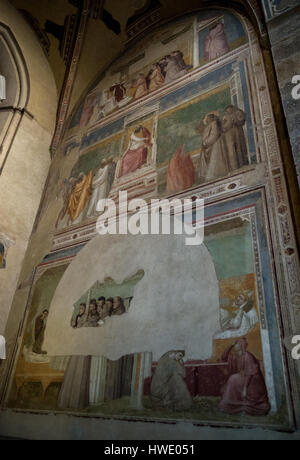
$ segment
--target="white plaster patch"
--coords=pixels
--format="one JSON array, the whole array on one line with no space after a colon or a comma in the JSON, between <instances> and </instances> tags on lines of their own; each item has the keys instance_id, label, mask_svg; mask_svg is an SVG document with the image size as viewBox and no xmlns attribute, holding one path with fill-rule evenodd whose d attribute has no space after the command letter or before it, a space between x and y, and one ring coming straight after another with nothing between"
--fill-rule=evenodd
<instances>
[{"instance_id":1,"label":"white plaster patch","mask_svg":"<svg viewBox=\"0 0 300 460\"><path fill-rule=\"evenodd\" d=\"M194 247L186 247L184 236L112 236L108 235L95 237L78 255L66 271L53 297L46 329L44 348L50 356L82 355L105 356L114 360L131 353L148 351L153 353L153 359L157 360L166 352L173 349L185 349L187 359L208 359L212 356L213 336L219 326L219 287L213 260L205 245ZM73 304L97 281L104 282L105 278L111 277L119 284L139 270L144 270L146 276L135 286L134 297L129 310L126 314L109 318L103 327L72 329L70 324L74 309Z\"/></svg>"}]
</instances>

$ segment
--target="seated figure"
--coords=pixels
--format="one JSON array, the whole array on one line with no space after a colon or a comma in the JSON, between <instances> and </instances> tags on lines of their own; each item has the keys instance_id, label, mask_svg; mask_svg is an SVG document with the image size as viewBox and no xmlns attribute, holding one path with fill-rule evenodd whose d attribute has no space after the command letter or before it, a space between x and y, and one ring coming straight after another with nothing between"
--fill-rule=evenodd
<instances>
[{"instance_id":1,"label":"seated figure","mask_svg":"<svg viewBox=\"0 0 300 460\"><path fill-rule=\"evenodd\" d=\"M226 384L220 405L221 411L231 414L238 414L243 412L249 415L262 416L267 415L270 410L270 406L266 387L263 375L261 371L259 362L254 355L247 351L248 344L246 338L242 338L233 344L223 353L222 358L223 362L228 362L230 374L231 374Z\"/></svg>"}]
</instances>

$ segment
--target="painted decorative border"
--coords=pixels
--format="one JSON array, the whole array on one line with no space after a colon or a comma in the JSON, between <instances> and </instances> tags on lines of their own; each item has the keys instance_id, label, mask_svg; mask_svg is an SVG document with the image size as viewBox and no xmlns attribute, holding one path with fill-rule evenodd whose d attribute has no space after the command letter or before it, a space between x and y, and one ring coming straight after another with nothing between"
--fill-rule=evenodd
<instances>
[{"instance_id":1,"label":"painted decorative border","mask_svg":"<svg viewBox=\"0 0 300 460\"><path fill-rule=\"evenodd\" d=\"M66 119L70 103L73 88L83 45L83 43L87 27L92 0L84 0L79 26L74 47L73 54L70 60L70 66L66 73L62 91L61 93L57 118L57 123L55 132L50 149L53 155L58 147L62 137Z\"/></svg>"}]
</instances>

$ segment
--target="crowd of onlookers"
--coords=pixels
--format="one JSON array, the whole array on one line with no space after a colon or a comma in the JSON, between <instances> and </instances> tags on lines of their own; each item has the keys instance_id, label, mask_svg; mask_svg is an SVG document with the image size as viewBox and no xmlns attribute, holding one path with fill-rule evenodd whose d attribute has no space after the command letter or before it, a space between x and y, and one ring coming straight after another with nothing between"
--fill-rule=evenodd
<instances>
[{"instance_id":1,"label":"crowd of onlookers","mask_svg":"<svg viewBox=\"0 0 300 460\"><path fill-rule=\"evenodd\" d=\"M107 298L102 296L97 299L99 300L93 299L90 300L88 311L86 303L81 303L79 307L79 313L72 320L72 328L91 327L98 327L104 324L105 319L112 316L119 316L127 312L124 304L124 300L119 296Z\"/></svg>"}]
</instances>

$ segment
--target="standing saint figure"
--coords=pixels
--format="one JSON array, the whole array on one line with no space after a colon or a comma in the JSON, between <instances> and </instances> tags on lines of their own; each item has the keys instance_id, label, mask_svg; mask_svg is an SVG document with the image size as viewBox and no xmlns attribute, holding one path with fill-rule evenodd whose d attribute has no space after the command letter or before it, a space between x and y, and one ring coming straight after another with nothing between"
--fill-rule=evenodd
<instances>
[{"instance_id":1,"label":"standing saint figure","mask_svg":"<svg viewBox=\"0 0 300 460\"><path fill-rule=\"evenodd\" d=\"M151 135L148 129L140 124L134 131L131 135L128 148L122 160L120 172L118 177L122 177L137 170L147 163L148 153L148 149L152 146L151 139Z\"/></svg>"},{"instance_id":2,"label":"standing saint figure","mask_svg":"<svg viewBox=\"0 0 300 460\"><path fill-rule=\"evenodd\" d=\"M44 310L42 314L37 317L35 321L34 334L34 344L32 349L33 353L39 354L40 355L44 355L48 353L44 351L42 351L42 347L44 339L44 334L46 326L46 322L45 322L48 315L48 310Z\"/></svg>"},{"instance_id":3,"label":"standing saint figure","mask_svg":"<svg viewBox=\"0 0 300 460\"><path fill-rule=\"evenodd\" d=\"M229 170L233 171L249 164L247 145L243 126L245 125L246 119L246 115L244 111L232 105L231 105L226 108L222 121L222 125L223 139L227 153Z\"/></svg>"},{"instance_id":4,"label":"standing saint figure","mask_svg":"<svg viewBox=\"0 0 300 460\"><path fill-rule=\"evenodd\" d=\"M94 113L95 108L97 103L97 100L94 94L92 94L87 96L82 113L80 121L80 128L82 128L86 127L89 123Z\"/></svg>"},{"instance_id":5,"label":"standing saint figure","mask_svg":"<svg viewBox=\"0 0 300 460\"><path fill-rule=\"evenodd\" d=\"M174 155L170 161L167 172L167 182L166 189L167 193L173 193L191 188L195 182L195 168L193 163L189 154L184 154L184 146L179 147Z\"/></svg>"},{"instance_id":6,"label":"standing saint figure","mask_svg":"<svg viewBox=\"0 0 300 460\"><path fill-rule=\"evenodd\" d=\"M100 108L100 117L104 117L111 113L117 106L114 95L110 96L109 91L108 89L104 89L101 95L99 104Z\"/></svg>"},{"instance_id":7,"label":"standing saint figure","mask_svg":"<svg viewBox=\"0 0 300 460\"><path fill-rule=\"evenodd\" d=\"M110 157L109 157L107 161L108 167L108 195L111 190L115 179L115 177L117 163L114 157L112 156Z\"/></svg>"},{"instance_id":8,"label":"standing saint figure","mask_svg":"<svg viewBox=\"0 0 300 460\"><path fill-rule=\"evenodd\" d=\"M158 89L164 85L165 80L160 67L158 63L155 63L151 68L147 77L149 92L151 92L157 89Z\"/></svg>"},{"instance_id":9,"label":"standing saint figure","mask_svg":"<svg viewBox=\"0 0 300 460\"><path fill-rule=\"evenodd\" d=\"M151 399L154 406L165 408L177 411L183 411L191 409L193 403L192 398L185 381L186 374L183 359L185 352L183 351L170 351L163 355L158 362L158 364L152 379L150 393L151 391Z\"/></svg>"},{"instance_id":10,"label":"standing saint figure","mask_svg":"<svg viewBox=\"0 0 300 460\"><path fill-rule=\"evenodd\" d=\"M201 177L206 181L213 180L225 176L229 173L227 154L221 136L222 132L221 123L217 112L209 112L204 118L202 131L198 128L198 132L202 134L202 147L200 171Z\"/></svg>"},{"instance_id":11,"label":"standing saint figure","mask_svg":"<svg viewBox=\"0 0 300 460\"><path fill-rule=\"evenodd\" d=\"M85 173L80 173L77 180L76 184L73 189L69 199L68 206L68 211L69 217L72 223L77 220L85 207L90 197L92 186L93 174L91 169L88 175L83 174Z\"/></svg>"},{"instance_id":12,"label":"standing saint figure","mask_svg":"<svg viewBox=\"0 0 300 460\"><path fill-rule=\"evenodd\" d=\"M266 387L263 375L261 371L259 362L254 355L247 351L248 344L246 338L241 338L228 348L222 355L222 361L228 362L229 368L230 376L226 384L220 405L220 409L224 412L231 414L238 414L244 412L249 415L258 416L263 416L268 414L270 410L270 406Z\"/></svg>"},{"instance_id":13,"label":"standing saint figure","mask_svg":"<svg viewBox=\"0 0 300 460\"><path fill-rule=\"evenodd\" d=\"M224 24L219 21L217 24L211 27L209 32L205 40L204 45L204 55L206 61L210 61L223 55L229 52L229 47L226 35Z\"/></svg>"},{"instance_id":14,"label":"standing saint figure","mask_svg":"<svg viewBox=\"0 0 300 460\"><path fill-rule=\"evenodd\" d=\"M90 200L88 209L87 213L87 217L91 217L95 215L95 213L98 201L107 198L108 194L108 180L109 166L108 161L104 159L101 163L101 167L95 175L94 174L92 185L92 195Z\"/></svg>"},{"instance_id":15,"label":"standing saint figure","mask_svg":"<svg viewBox=\"0 0 300 460\"><path fill-rule=\"evenodd\" d=\"M72 177L68 179L64 179L64 180L61 186L61 191L60 189L63 199L63 206L58 216L55 226L55 228L57 228L59 224L59 222L64 220L67 215L68 211L70 197L72 193L77 182L77 178Z\"/></svg>"},{"instance_id":16,"label":"standing saint figure","mask_svg":"<svg viewBox=\"0 0 300 460\"><path fill-rule=\"evenodd\" d=\"M147 80L146 79L143 73L139 73L137 78L132 84L132 88L135 88L134 99L138 99L148 94Z\"/></svg>"}]
</instances>

